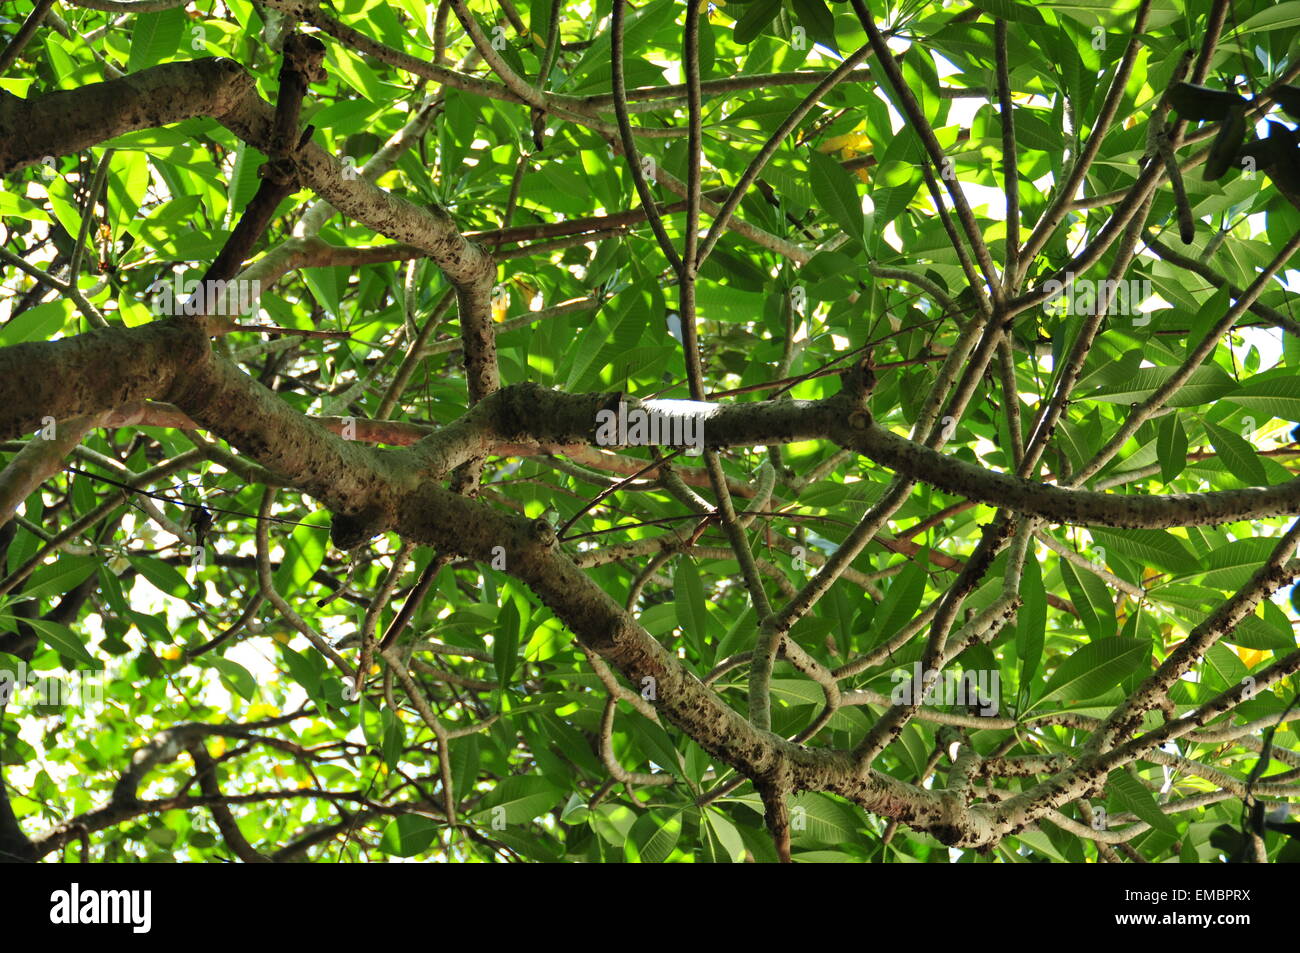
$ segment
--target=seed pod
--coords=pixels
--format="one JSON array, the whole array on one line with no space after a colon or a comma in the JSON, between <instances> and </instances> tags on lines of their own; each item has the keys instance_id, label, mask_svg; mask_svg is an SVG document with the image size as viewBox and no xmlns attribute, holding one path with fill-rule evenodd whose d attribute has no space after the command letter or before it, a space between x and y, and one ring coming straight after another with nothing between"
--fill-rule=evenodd
<instances>
[{"instance_id":1,"label":"seed pod","mask_svg":"<svg viewBox=\"0 0 1300 953\"><path fill-rule=\"evenodd\" d=\"M1268 142L1274 143L1272 161L1267 170L1269 177L1282 195L1293 205L1300 209L1300 149L1295 142L1295 133L1275 123L1270 123L1270 129L1275 126L1283 130L1284 135L1276 137L1271 133Z\"/></svg>"},{"instance_id":2,"label":"seed pod","mask_svg":"<svg viewBox=\"0 0 1300 953\"><path fill-rule=\"evenodd\" d=\"M1183 120L1222 120L1228 117L1235 107L1245 107L1247 100L1234 93L1182 82L1169 88L1169 102Z\"/></svg>"},{"instance_id":3,"label":"seed pod","mask_svg":"<svg viewBox=\"0 0 1300 953\"><path fill-rule=\"evenodd\" d=\"M1159 149L1157 139L1165 133L1168 114L1171 108L1174 90L1187 74L1194 57L1192 50L1186 50L1180 58L1172 76L1170 82L1152 114L1149 121L1146 154L1155 155Z\"/></svg>"},{"instance_id":4,"label":"seed pod","mask_svg":"<svg viewBox=\"0 0 1300 953\"><path fill-rule=\"evenodd\" d=\"M1268 125L1269 132L1268 141L1276 144L1274 151L1278 157L1284 152L1292 153L1300 149L1300 133L1279 122L1270 120Z\"/></svg>"},{"instance_id":5,"label":"seed pod","mask_svg":"<svg viewBox=\"0 0 1300 953\"><path fill-rule=\"evenodd\" d=\"M1300 87L1284 85L1277 88L1274 92L1274 97L1279 106L1292 118L1300 120Z\"/></svg>"},{"instance_id":6,"label":"seed pod","mask_svg":"<svg viewBox=\"0 0 1300 953\"><path fill-rule=\"evenodd\" d=\"M1192 244L1195 237L1195 225L1180 169L1168 139L1163 133L1154 137L1154 145L1157 153L1165 165L1175 200L1175 204L1181 239L1184 244Z\"/></svg>"},{"instance_id":7,"label":"seed pod","mask_svg":"<svg viewBox=\"0 0 1300 953\"><path fill-rule=\"evenodd\" d=\"M1218 133L1215 138L1206 161L1203 177L1205 181L1216 181L1224 176L1235 163L1246 133L1246 101L1236 97L1238 101L1223 120Z\"/></svg>"},{"instance_id":8,"label":"seed pod","mask_svg":"<svg viewBox=\"0 0 1300 953\"><path fill-rule=\"evenodd\" d=\"M1275 141L1271 139L1250 139L1238 152L1238 164L1244 168L1249 168L1260 171L1265 171L1273 164L1275 153Z\"/></svg>"}]
</instances>

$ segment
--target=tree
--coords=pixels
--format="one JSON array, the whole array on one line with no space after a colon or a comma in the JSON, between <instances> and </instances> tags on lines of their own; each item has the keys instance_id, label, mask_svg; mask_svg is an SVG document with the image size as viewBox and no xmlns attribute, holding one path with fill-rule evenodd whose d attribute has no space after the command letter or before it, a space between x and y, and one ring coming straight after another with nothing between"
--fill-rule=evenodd
<instances>
[{"instance_id":1,"label":"tree","mask_svg":"<svg viewBox=\"0 0 1300 953\"><path fill-rule=\"evenodd\" d=\"M9 858L337 859L1110 861L1296 860L1287 813L1300 756L1291 716L1300 664L1287 588L1299 574L1300 331L1287 288L1300 238L1296 193L1294 4L1150 0L1117 4L733 0L729 5L417 2L249 0L19 2L0 61L0 149L7 300L0 318L1 669L6 670L0 851ZM34 693L55 683L81 690L73 701Z\"/></svg>"}]
</instances>

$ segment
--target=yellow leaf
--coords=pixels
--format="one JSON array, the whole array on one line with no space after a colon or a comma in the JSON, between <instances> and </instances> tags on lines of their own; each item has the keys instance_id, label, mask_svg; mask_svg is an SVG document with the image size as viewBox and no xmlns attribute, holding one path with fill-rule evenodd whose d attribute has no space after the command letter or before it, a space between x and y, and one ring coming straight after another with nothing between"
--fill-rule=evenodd
<instances>
[{"instance_id":1,"label":"yellow leaf","mask_svg":"<svg viewBox=\"0 0 1300 953\"><path fill-rule=\"evenodd\" d=\"M277 764L273 768L273 772L276 777L283 779L288 775L285 769L282 765Z\"/></svg>"},{"instance_id":2,"label":"yellow leaf","mask_svg":"<svg viewBox=\"0 0 1300 953\"><path fill-rule=\"evenodd\" d=\"M870 152L874 146L866 135L860 132L850 132L842 135L831 137L822 141L817 147L817 151L824 153L829 153L841 150L852 150L855 155L861 155Z\"/></svg>"},{"instance_id":3,"label":"yellow leaf","mask_svg":"<svg viewBox=\"0 0 1300 953\"><path fill-rule=\"evenodd\" d=\"M1270 650L1258 650L1246 648L1239 646L1232 646L1233 649L1244 664L1249 668L1253 668L1268 657Z\"/></svg>"},{"instance_id":4,"label":"yellow leaf","mask_svg":"<svg viewBox=\"0 0 1300 953\"><path fill-rule=\"evenodd\" d=\"M222 737L216 737L212 745L210 754L214 757L220 757L225 753L227 748L226 739Z\"/></svg>"}]
</instances>

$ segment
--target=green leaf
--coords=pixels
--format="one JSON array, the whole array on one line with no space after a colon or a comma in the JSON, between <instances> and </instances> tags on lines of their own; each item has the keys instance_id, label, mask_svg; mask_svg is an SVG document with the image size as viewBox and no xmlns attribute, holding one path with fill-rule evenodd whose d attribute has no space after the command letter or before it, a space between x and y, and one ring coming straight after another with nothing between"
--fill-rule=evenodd
<instances>
[{"instance_id":1,"label":"green leaf","mask_svg":"<svg viewBox=\"0 0 1300 953\"><path fill-rule=\"evenodd\" d=\"M1200 346L1212 329L1221 322L1230 305L1229 288L1223 287L1210 296L1197 310L1190 322L1186 339L1186 350L1188 355Z\"/></svg>"},{"instance_id":2,"label":"green leaf","mask_svg":"<svg viewBox=\"0 0 1300 953\"><path fill-rule=\"evenodd\" d=\"M793 705L814 705L821 704L824 700L824 694L817 684L806 679L773 678L770 684L770 689L774 697Z\"/></svg>"},{"instance_id":3,"label":"green leaf","mask_svg":"<svg viewBox=\"0 0 1300 953\"><path fill-rule=\"evenodd\" d=\"M1281 29L1293 29L1300 26L1300 2L1289 0L1264 9L1241 24L1238 32L1243 35L1255 32L1262 32Z\"/></svg>"},{"instance_id":4,"label":"green leaf","mask_svg":"<svg viewBox=\"0 0 1300 953\"><path fill-rule=\"evenodd\" d=\"M314 697L319 694L322 683L322 671L313 660L320 656L303 655L286 646L281 645L281 657L289 671L290 677L302 687L309 695ZM315 652L314 647L310 652Z\"/></svg>"},{"instance_id":5,"label":"green leaf","mask_svg":"<svg viewBox=\"0 0 1300 953\"><path fill-rule=\"evenodd\" d=\"M227 227L232 229L234 224L233 218L244 209L259 187L258 171L265 156L241 141L236 152L236 156L231 174L228 192Z\"/></svg>"},{"instance_id":6,"label":"green leaf","mask_svg":"<svg viewBox=\"0 0 1300 953\"><path fill-rule=\"evenodd\" d=\"M698 282L699 286L697 296L699 316L702 320L749 322L754 320L755 315L762 313L767 297L761 294L746 292L736 288L731 284L722 284L702 279Z\"/></svg>"},{"instance_id":7,"label":"green leaf","mask_svg":"<svg viewBox=\"0 0 1300 953\"><path fill-rule=\"evenodd\" d=\"M61 656L83 664L87 668L98 671L104 668L103 663L89 653L82 635L65 625L40 618L23 618L22 623L33 629L42 640L57 651ZM13 626L18 621L11 615L0 615Z\"/></svg>"},{"instance_id":8,"label":"green leaf","mask_svg":"<svg viewBox=\"0 0 1300 953\"><path fill-rule=\"evenodd\" d=\"M1145 665L1151 656L1151 645L1144 641L1134 642L1116 637L1089 643L1081 647L1061 663L1048 682L1038 703L1055 699L1074 701L1084 701L1098 697L1121 683L1125 678Z\"/></svg>"},{"instance_id":9,"label":"green leaf","mask_svg":"<svg viewBox=\"0 0 1300 953\"><path fill-rule=\"evenodd\" d=\"M674 576L674 602L677 612L678 624L683 630L689 642L697 651L701 650L705 642L707 633L707 615L703 588L698 570L689 556L679 557Z\"/></svg>"},{"instance_id":10,"label":"green leaf","mask_svg":"<svg viewBox=\"0 0 1300 953\"><path fill-rule=\"evenodd\" d=\"M615 848L622 848L628 834L635 823L636 815L625 805L620 804L602 803L591 813L589 822L592 829L604 840Z\"/></svg>"},{"instance_id":11,"label":"green leaf","mask_svg":"<svg viewBox=\"0 0 1300 953\"><path fill-rule=\"evenodd\" d=\"M757 622L756 613L752 606L745 611L739 613L722 638L718 643L714 659L723 659L742 650L742 647L751 646L757 633Z\"/></svg>"},{"instance_id":12,"label":"green leaf","mask_svg":"<svg viewBox=\"0 0 1300 953\"><path fill-rule=\"evenodd\" d=\"M640 51L650 46L661 29L671 23L680 7L672 0L655 0L641 8L628 10L624 25L624 48L630 60ZM566 88L577 88L587 76L602 67L608 72L611 62L610 33L607 29L599 32L577 65L572 69L567 82L560 84ZM629 88L634 84L629 81Z\"/></svg>"},{"instance_id":13,"label":"green leaf","mask_svg":"<svg viewBox=\"0 0 1300 953\"><path fill-rule=\"evenodd\" d=\"M383 736L383 725L381 709L372 704L370 700L363 697L359 702L363 732L366 741L372 748L377 749L381 747Z\"/></svg>"},{"instance_id":14,"label":"green leaf","mask_svg":"<svg viewBox=\"0 0 1300 953\"><path fill-rule=\"evenodd\" d=\"M382 709L383 735L381 748L384 762L390 771L395 770L402 758L402 750L405 742L404 729L401 721L391 709L386 707Z\"/></svg>"},{"instance_id":15,"label":"green leaf","mask_svg":"<svg viewBox=\"0 0 1300 953\"><path fill-rule=\"evenodd\" d=\"M373 70L362 60L361 56L341 45L332 44L327 47L327 68L332 76L337 76L364 98L372 102L382 101L386 87L381 83ZM503 55L507 54L508 50L502 50Z\"/></svg>"},{"instance_id":16,"label":"green leaf","mask_svg":"<svg viewBox=\"0 0 1300 953\"><path fill-rule=\"evenodd\" d=\"M187 19L184 10L178 7L155 13L141 13L132 18L133 25L130 52L127 71L133 73L158 64L178 52Z\"/></svg>"},{"instance_id":17,"label":"green leaf","mask_svg":"<svg viewBox=\"0 0 1300 953\"><path fill-rule=\"evenodd\" d=\"M193 589L176 568L156 558L131 555L129 560L136 571L156 588L169 595L183 599L193 596Z\"/></svg>"},{"instance_id":18,"label":"green leaf","mask_svg":"<svg viewBox=\"0 0 1300 953\"><path fill-rule=\"evenodd\" d=\"M877 188L871 193L874 206L873 221L875 232L878 235L906 209L920 188L922 179L918 177L898 187Z\"/></svg>"},{"instance_id":19,"label":"green leaf","mask_svg":"<svg viewBox=\"0 0 1300 953\"><path fill-rule=\"evenodd\" d=\"M472 818L477 823L491 827L494 820L503 820L508 824L520 824L529 822L551 809L563 799L564 792L560 788L541 777L525 775L515 775L503 779L480 803Z\"/></svg>"},{"instance_id":20,"label":"green leaf","mask_svg":"<svg viewBox=\"0 0 1300 953\"><path fill-rule=\"evenodd\" d=\"M1116 813L1125 812L1135 814L1139 819L1148 823L1154 829L1176 836L1177 829L1172 819L1161 811L1152 793L1125 770L1115 770L1108 777L1107 786Z\"/></svg>"},{"instance_id":21,"label":"green leaf","mask_svg":"<svg viewBox=\"0 0 1300 953\"><path fill-rule=\"evenodd\" d=\"M682 832L681 810L677 810L665 815L660 812L651 812L643 815L635 822L624 843L625 856L630 863L661 863L668 859L676 847Z\"/></svg>"},{"instance_id":22,"label":"green leaf","mask_svg":"<svg viewBox=\"0 0 1300 953\"><path fill-rule=\"evenodd\" d=\"M1237 386L1224 370L1214 365L1204 365L1193 371L1181 388L1174 392L1165 403L1172 407L1196 406L1210 403L1233 392ZM1101 388L1089 395L1088 399L1127 404L1141 402L1152 396L1158 387L1167 382L1179 369L1171 366L1139 368L1123 381Z\"/></svg>"},{"instance_id":23,"label":"green leaf","mask_svg":"<svg viewBox=\"0 0 1300 953\"><path fill-rule=\"evenodd\" d=\"M732 862L740 862L744 859L745 849L743 839L731 820L715 808L709 807L703 812L715 844L711 859L715 862L725 863Z\"/></svg>"},{"instance_id":24,"label":"green leaf","mask_svg":"<svg viewBox=\"0 0 1300 953\"><path fill-rule=\"evenodd\" d=\"M477 735L473 734L451 740L452 762L452 770L454 793L457 802L463 800L474 787L479 772L480 762L480 742Z\"/></svg>"},{"instance_id":25,"label":"green leaf","mask_svg":"<svg viewBox=\"0 0 1300 953\"><path fill-rule=\"evenodd\" d=\"M834 16L823 0L792 0L793 9L800 25L804 27L810 39L838 53L838 48L835 43Z\"/></svg>"},{"instance_id":26,"label":"green leaf","mask_svg":"<svg viewBox=\"0 0 1300 953\"><path fill-rule=\"evenodd\" d=\"M173 642L173 635L168 626L165 614L154 615L129 609L125 612L125 617L130 619L144 636L148 639L165 645Z\"/></svg>"},{"instance_id":27,"label":"green leaf","mask_svg":"<svg viewBox=\"0 0 1300 953\"><path fill-rule=\"evenodd\" d=\"M207 665L217 671L228 686L238 695L248 701L253 701L257 694L257 682L247 668L236 662L220 656L207 655L202 657Z\"/></svg>"},{"instance_id":28,"label":"green leaf","mask_svg":"<svg viewBox=\"0 0 1300 953\"><path fill-rule=\"evenodd\" d=\"M0 327L0 348L31 341L42 341L52 338L62 330L70 312L71 299L60 299L39 304L20 314Z\"/></svg>"},{"instance_id":29,"label":"green leaf","mask_svg":"<svg viewBox=\"0 0 1300 953\"><path fill-rule=\"evenodd\" d=\"M1250 486L1268 486L1268 477L1254 447L1244 439L1231 431L1205 421L1204 424L1208 437L1220 460L1232 474Z\"/></svg>"},{"instance_id":30,"label":"green leaf","mask_svg":"<svg viewBox=\"0 0 1300 953\"><path fill-rule=\"evenodd\" d=\"M1041 16L1032 6L1012 0L978 0L973 4L978 8L997 18L1019 23L1034 24L1043 22Z\"/></svg>"},{"instance_id":31,"label":"green leaf","mask_svg":"<svg viewBox=\"0 0 1300 953\"><path fill-rule=\"evenodd\" d=\"M41 599L70 592L93 573L97 566L97 560L89 557L60 554L54 563L44 565L35 570L17 598Z\"/></svg>"},{"instance_id":32,"label":"green leaf","mask_svg":"<svg viewBox=\"0 0 1300 953\"><path fill-rule=\"evenodd\" d=\"M1248 671L1237 655L1220 642L1212 646L1207 652L1205 658L1210 670L1220 678L1220 688L1227 688L1235 686L1247 675Z\"/></svg>"},{"instance_id":33,"label":"green leaf","mask_svg":"<svg viewBox=\"0 0 1300 953\"><path fill-rule=\"evenodd\" d=\"M657 312L662 323L663 302L662 295L655 279L639 280L621 291L603 305L593 320L588 320L575 345L565 349L568 366L566 389L577 390L580 383L596 381L615 355L622 355L637 343L649 323L651 314ZM602 355L610 355L610 361L599 362L595 359Z\"/></svg>"},{"instance_id":34,"label":"green leaf","mask_svg":"<svg viewBox=\"0 0 1300 953\"><path fill-rule=\"evenodd\" d=\"M302 276L317 302L319 302L329 315L337 321L340 317L340 297L339 284L340 280L346 281L346 271L343 275L339 274L344 269L328 268L307 268L302 270Z\"/></svg>"},{"instance_id":35,"label":"green leaf","mask_svg":"<svg viewBox=\"0 0 1300 953\"><path fill-rule=\"evenodd\" d=\"M852 176L834 160L815 152L808 155L812 188L819 204L851 239L863 240L865 233L865 218L863 214L861 200Z\"/></svg>"},{"instance_id":36,"label":"green leaf","mask_svg":"<svg viewBox=\"0 0 1300 953\"><path fill-rule=\"evenodd\" d=\"M0 190L0 216L7 218L20 218L35 221L50 221L49 216L40 205L11 191Z\"/></svg>"},{"instance_id":37,"label":"green leaf","mask_svg":"<svg viewBox=\"0 0 1300 953\"><path fill-rule=\"evenodd\" d=\"M860 832L865 826L864 820L850 807L825 794L810 792L803 792L791 799L790 813L792 837L799 839L802 844L804 838L821 845L841 845L861 840Z\"/></svg>"},{"instance_id":38,"label":"green leaf","mask_svg":"<svg viewBox=\"0 0 1300 953\"><path fill-rule=\"evenodd\" d=\"M1021 581L1020 591L1022 606L1018 611L1016 625L1016 653L1020 661L1019 684L1023 693L1036 674L1041 660L1046 629L1047 609L1046 594L1041 574L1041 567L1031 551L1025 561Z\"/></svg>"},{"instance_id":39,"label":"green leaf","mask_svg":"<svg viewBox=\"0 0 1300 953\"><path fill-rule=\"evenodd\" d=\"M803 851L792 854L792 861L796 863L814 863L818 864L837 863L856 863L861 862L861 858L850 853L830 850L818 850L816 851Z\"/></svg>"},{"instance_id":40,"label":"green leaf","mask_svg":"<svg viewBox=\"0 0 1300 953\"><path fill-rule=\"evenodd\" d=\"M520 613L513 599L507 599L498 615L494 633L493 650L493 657L500 687L504 689L509 685L517 664L521 622Z\"/></svg>"},{"instance_id":41,"label":"green leaf","mask_svg":"<svg viewBox=\"0 0 1300 953\"><path fill-rule=\"evenodd\" d=\"M1216 589L1235 590L1244 585L1269 556L1276 545L1276 540L1256 537L1232 541L1217 547L1204 555L1203 564L1207 571L1202 580L1202 585Z\"/></svg>"},{"instance_id":42,"label":"green leaf","mask_svg":"<svg viewBox=\"0 0 1300 953\"><path fill-rule=\"evenodd\" d=\"M47 33L45 40L45 47L50 67L57 81L57 85L62 88L72 85L71 78L77 71L77 65L73 60L68 51L69 44L52 33Z\"/></svg>"},{"instance_id":43,"label":"green leaf","mask_svg":"<svg viewBox=\"0 0 1300 953\"><path fill-rule=\"evenodd\" d=\"M1064 150L1061 127L1051 125L1043 116L1051 117L1051 113L1045 110L1032 110L1017 106L1015 116L1015 132L1017 144L1026 149L1056 154Z\"/></svg>"},{"instance_id":44,"label":"green leaf","mask_svg":"<svg viewBox=\"0 0 1300 953\"><path fill-rule=\"evenodd\" d=\"M59 222L70 235L78 234L82 218L81 212L76 194L66 178L58 178L47 189L49 205Z\"/></svg>"},{"instance_id":45,"label":"green leaf","mask_svg":"<svg viewBox=\"0 0 1300 953\"><path fill-rule=\"evenodd\" d=\"M401 857L413 857L428 850L438 834L441 823L431 818L413 814L403 814L389 823L380 839L379 846L380 850L391 855Z\"/></svg>"},{"instance_id":46,"label":"green leaf","mask_svg":"<svg viewBox=\"0 0 1300 953\"><path fill-rule=\"evenodd\" d=\"M1247 615L1237 623L1235 628L1224 636L1225 641L1244 648L1282 652L1293 651L1296 647L1296 642L1291 625L1282 611L1274 603L1266 601L1262 604L1263 618L1253 613Z\"/></svg>"},{"instance_id":47,"label":"green leaf","mask_svg":"<svg viewBox=\"0 0 1300 953\"><path fill-rule=\"evenodd\" d=\"M698 788L711 763L711 756L693 741L688 741L686 745L686 752L683 759L683 770L690 782Z\"/></svg>"},{"instance_id":48,"label":"green leaf","mask_svg":"<svg viewBox=\"0 0 1300 953\"><path fill-rule=\"evenodd\" d=\"M273 577L275 587L283 597L301 592L321 565L325 556L329 535L326 531L330 521L330 513L322 510L311 513L301 521L304 525L296 526L285 541L283 558Z\"/></svg>"},{"instance_id":49,"label":"green leaf","mask_svg":"<svg viewBox=\"0 0 1300 953\"><path fill-rule=\"evenodd\" d=\"M737 19L733 34L734 42L740 45L746 45L763 33L781 9L781 0L756 0L744 8L742 13Z\"/></svg>"},{"instance_id":50,"label":"green leaf","mask_svg":"<svg viewBox=\"0 0 1300 953\"><path fill-rule=\"evenodd\" d=\"M1114 603L1110 588L1094 574L1085 570L1079 571L1065 559L1061 559L1058 564L1061 576L1084 626L1094 640L1109 638L1115 634L1117 625Z\"/></svg>"},{"instance_id":51,"label":"green leaf","mask_svg":"<svg viewBox=\"0 0 1300 953\"><path fill-rule=\"evenodd\" d=\"M678 752L664 728L636 714L628 723L631 733L634 737L638 746L650 762L669 774L680 775L680 760Z\"/></svg>"},{"instance_id":52,"label":"green leaf","mask_svg":"<svg viewBox=\"0 0 1300 953\"><path fill-rule=\"evenodd\" d=\"M1068 859L1060 852L1043 830L1025 830L1015 836L1019 841L1033 849L1037 853L1061 863L1069 863Z\"/></svg>"},{"instance_id":53,"label":"green leaf","mask_svg":"<svg viewBox=\"0 0 1300 953\"><path fill-rule=\"evenodd\" d=\"M922 550L893 580L872 621L870 645L880 644L899 632L915 615L923 597L928 576L926 569L929 550Z\"/></svg>"},{"instance_id":54,"label":"green leaf","mask_svg":"<svg viewBox=\"0 0 1300 953\"><path fill-rule=\"evenodd\" d=\"M561 823L573 825L587 822L591 815L586 799L576 792L570 797L561 813Z\"/></svg>"},{"instance_id":55,"label":"green leaf","mask_svg":"<svg viewBox=\"0 0 1300 953\"><path fill-rule=\"evenodd\" d=\"M118 151L112 159L111 172L108 182L109 208L113 228L115 232L129 225L136 215L147 194L150 178L148 157L141 151Z\"/></svg>"},{"instance_id":56,"label":"green leaf","mask_svg":"<svg viewBox=\"0 0 1300 953\"><path fill-rule=\"evenodd\" d=\"M1187 467L1188 441L1187 436L1180 419L1177 413L1168 413L1159 426L1157 442L1157 454L1161 469L1161 479L1167 484L1177 477Z\"/></svg>"},{"instance_id":57,"label":"green leaf","mask_svg":"<svg viewBox=\"0 0 1300 953\"><path fill-rule=\"evenodd\" d=\"M1165 530L1135 529L1114 529L1095 527L1087 527L1096 545L1103 547L1108 551L1135 561L1140 565L1178 574L1185 574L1199 570L1199 563L1182 539Z\"/></svg>"},{"instance_id":58,"label":"green leaf","mask_svg":"<svg viewBox=\"0 0 1300 953\"><path fill-rule=\"evenodd\" d=\"M1236 392L1225 399L1244 407L1269 419L1275 417L1285 420L1300 421L1300 376L1288 369L1285 376L1249 380Z\"/></svg>"}]
</instances>

